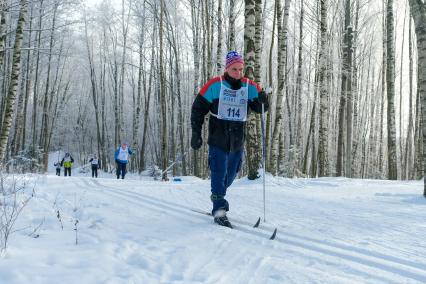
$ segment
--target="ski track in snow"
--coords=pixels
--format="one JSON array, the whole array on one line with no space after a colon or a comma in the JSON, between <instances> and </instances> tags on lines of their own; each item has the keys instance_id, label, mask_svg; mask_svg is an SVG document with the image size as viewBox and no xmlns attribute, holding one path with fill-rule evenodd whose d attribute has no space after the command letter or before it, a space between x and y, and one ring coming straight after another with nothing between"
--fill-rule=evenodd
<instances>
[{"instance_id":1,"label":"ski track in snow","mask_svg":"<svg viewBox=\"0 0 426 284\"><path fill-rule=\"evenodd\" d=\"M426 282L426 270L424 264L420 264L395 257L382 254L378 252L373 252L363 249L357 248L301 236L285 232L285 229L281 228L279 232L276 242L286 245L290 245L306 251L309 253L320 253L324 255L334 257L340 260L346 260L360 265L364 265L370 268L376 268L384 271L401 275L422 282ZM193 218L202 219L207 219L204 217L200 217L192 212L190 207L184 207L181 205L169 202L145 195L141 193L136 193L125 189L102 185L98 181L93 180L94 184L103 188L107 188L111 190L117 190L113 194L130 202L135 202L135 205L149 206L152 209L162 210L170 214L179 215L183 218L191 213ZM259 233L256 229L243 231L246 233L262 237L267 237L268 235ZM87 186L91 186L85 179L81 179ZM109 191L111 194L113 191Z\"/></svg>"},{"instance_id":2,"label":"ski track in snow","mask_svg":"<svg viewBox=\"0 0 426 284\"><path fill-rule=\"evenodd\" d=\"M0 261L7 265L0 267L0 279L6 279L8 283L246 283L426 283L426 247L424 238L426 227L419 221L425 219L426 202L414 193L416 185L410 182L365 181L335 178L314 180L268 178L268 223L261 222L260 228L250 228L263 211L259 204L259 183L251 183L244 179L236 181L228 193L231 206L229 217L239 229L233 230L216 226L211 217L192 210L210 211L209 181L183 177L183 183L161 182L133 179L119 180L102 178L94 179L78 176L68 178L49 176L40 176L37 187L38 207L31 210L26 220L32 221L34 226L46 217L39 239L29 238L23 233L10 243L9 253ZM75 237L72 228L75 220L79 220L79 246L72 245ZM65 229L61 232L56 215L57 210L61 212ZM275 240L267 240L276 226L279 231ZM27 260L32 255L39 260L35 263ZM49 252L50 245L60 252ZM379 185L381 190L371 190ZM351 190L343 191L347 186Z\"/></svg>"}]
</instances>

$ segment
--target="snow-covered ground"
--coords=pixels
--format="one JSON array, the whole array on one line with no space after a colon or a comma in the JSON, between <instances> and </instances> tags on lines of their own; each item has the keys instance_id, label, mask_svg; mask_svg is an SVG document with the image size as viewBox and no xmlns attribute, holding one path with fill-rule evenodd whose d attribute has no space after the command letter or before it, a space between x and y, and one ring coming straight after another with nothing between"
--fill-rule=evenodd
<instances>
[{"instance_id":1,"label":"snow-covered ground","mask_svg":"<svg viewBox=\"0 0 426 284\"><path fill-rule=\"evenodd\" d=\"M355 180L340 178L302 179L290 179L267 177L267 200L266 223L261 223L260 228L254 229L245 224L254 223L259 216L263 218L262 181L236 180L228 192L230 207L229 217L239 230L232 230L215 225L210 217L195 212L191 209L210 210L210 181L184 176L181 181L159 182L147 177L130 176L122 181L102 173L100 178L94 179L85 174L64 178L52 174L31 177L36 183L36 195L23 211L12 236L6 253L0 260L0 283L7 283L184 283L413 283L426 283L426 199L422 197L422 182L367 180ZM275 240L268 239L274 227L279 229ZM63 224L63 230L57 215L58 210ZM78 244L76 244L76 219ZM32 233L40 225L39 229Z\"/></svg>"}]
</instances>

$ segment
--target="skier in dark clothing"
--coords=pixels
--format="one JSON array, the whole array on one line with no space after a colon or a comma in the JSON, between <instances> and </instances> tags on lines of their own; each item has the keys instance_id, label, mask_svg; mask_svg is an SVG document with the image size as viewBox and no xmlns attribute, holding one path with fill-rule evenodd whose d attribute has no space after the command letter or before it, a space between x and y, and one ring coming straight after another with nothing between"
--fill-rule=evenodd
<instances>
[{"instance_id":1,"label":"skier in dark clothing","mask_svg":"<svg viewBox=\"0 0 426 284\"><path fill-rule=\"evenodd\" d=\"M129 160L129 156L133 154L132 150L128 147L127 143L123 142L120 147L116 149L115 154L115 159L117 166L117 170L116 172L117 178L118 180L121 174L122 179L124 179L126 172L126 166Z\"/></svg>"},{"instance_id":2,"label":"skier in dark clothing","mask_svg":"<svg viewBox=\"0 0 426 284\"><path fill-rule=\"evenodd\" d=\"M65 153L65 155L62 160L60 165L64 167L64 176L67 176L67 173L70 177L71 175L71 171L72 165L74 161L74 160L70 154L69 153Z\"/></svg>"},{"instance_id":3,"label":"skier in dark clothing","mask_svg":"<svg viewBox=\"0 0 426 284\"><path fill-rule=\"evenodd\" d=\"M92 178L95 177L97 178L98 176L98 168L100 168L100 164L96 154L88 161L91 163L92 174Z\"/></svg>"},{"instance_id":4,"label":"skier in dark clothing","mask_svg":"<svg viewBox=\"0 0 426 284\"><path fill-rule=\"evenodd\" d=\"M262 113L262 103L266 111L269 105L267 96L257 83L243 77L244 63L243 58L236 51L232 51L227 54L225 71L224 75L212 79L203 86L193 102L191 114L191 125L192 129L191 146L194 150L198 150L202 144L201 131L205 116L210 112L208 141L209 149L208 162L211 173L211 200L213 204L212 214L216 223L224 226L233 227L225 215L229 209L229 204L225 198L227 189L232 183L241 168L245 135L245 127L250 109L257 113Z\"/></svg>"}]
</instances>

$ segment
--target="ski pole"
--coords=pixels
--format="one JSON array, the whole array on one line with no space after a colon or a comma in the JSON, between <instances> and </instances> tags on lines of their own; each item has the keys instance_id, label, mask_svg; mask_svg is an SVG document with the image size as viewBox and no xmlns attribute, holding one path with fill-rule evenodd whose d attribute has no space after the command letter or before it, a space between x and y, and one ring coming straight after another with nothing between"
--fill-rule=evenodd
<instances>
[{"instance_id":1,"label":"ski pole","mask_svg":"<svg viewBox=\"0 0 426 284\"><path fill-rule=\"evenodd\" d=\"M266 168L266 148L265 127L265 114L264 105L262 102L262 116L261 120L262 136L262 147L263 177L263 195L264 215L264 222L266 222L266 174L265 176ZM267 87L265 91L265 93L271 94L273 90L269 87Z\"/></svg>"},{"instance_id":2,"label":"ski pole","mask_svg":"<svg viewBox=\"0 0 426 284\"><path fill-rule=\"evenodd\" d=\"M261 121L262 135L262 148L263 176L263 195L264 215L264 222L266 222L266 196L265 181L266 161L266 156L265 130L265 118L264 105L262 102L262 117Z\"/></svg>"},{"instance_id":3,"label":"ski pole","mask_svg":"<svg viewBox=\"0 0 426 284\"><path fill-rule=\"evenodd\" d=\"M176 159L171 165L164 170L163 170L159 176L163 176L164 172L165 173L171 168L178 162L182 160L184 156L189 152L187 150L185 153L177 158Z\"/></svg>"}]
</instances>

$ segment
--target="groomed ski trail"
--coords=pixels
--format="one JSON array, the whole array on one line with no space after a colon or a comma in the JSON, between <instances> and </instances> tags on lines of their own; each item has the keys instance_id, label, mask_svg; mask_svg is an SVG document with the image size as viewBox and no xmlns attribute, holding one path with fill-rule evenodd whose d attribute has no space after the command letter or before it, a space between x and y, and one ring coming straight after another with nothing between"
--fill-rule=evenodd
<instances>
[{"instance_id":1,"label":"groomed ski trail","mask_svg":"<svg viewBox=\"0 0 426 284\"><path fill-rule=\"evenodd\" d=\"M261 230L257 233L252 230L241 231L246 234L245 238L250 240L250 236L262 238L259 245L268 246L279 249L312 259L328 265L333 264L341 267L345 270L354 272L371 278L384 283L399 283L399 281L395 281L393 275L407 278L407 283L426 283L426 268L422 263L418 263L378 252L333 242L332 240L328 240L316 239L312 237L298 235L291 232L287 232L285 227L278 226L279 234L275 240L275 244L269 244L263 240L269 236ZM82 178L79 180L84 185L91 188L95 187L99 187L106 193L114 196L134 205L146 207L179 217L205 222L206 218L195 212L191 213L191 207L156 198L136 191L120 188L116 186L107 185L97 180ZM235 237L243 237L242 233L234 232L226 228L218 228L211 222L214 228L225 230L223 236L224 238ZM144 187L141 185L137 186L133 185L133 188ZM126 182L140 182L136 180ZM168 186L163 183L162 187ZM264 227L270 229L268 225Z\"/></svg>"}]
</instances>

